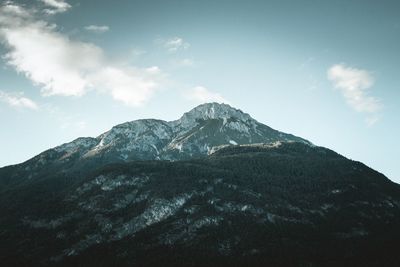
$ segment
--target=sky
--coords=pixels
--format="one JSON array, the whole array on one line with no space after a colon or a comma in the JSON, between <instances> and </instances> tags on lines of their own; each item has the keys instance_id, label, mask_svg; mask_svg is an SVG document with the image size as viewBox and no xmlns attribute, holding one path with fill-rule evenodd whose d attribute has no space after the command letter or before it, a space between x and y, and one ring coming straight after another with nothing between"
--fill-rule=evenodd
<instances>
[{"instance_id":1,"label":"sky","mask_svg":"<svg viewBox=\"0 0 400 267\"><path fill-rule=\"evenodd\" d=\"M400 135L400 1L339 0L335 1L313 0L292 1L284 0L243 1L235 0L202 1L150 0L137 1L127 0L112 1L92 0L32 0L28 1L0 1L0 166L20 163L48 149L82 136L97 136L117 124L142 118L177 119L185 112L204 102L224 102L242 110L257 120L275 129L300 136L319 146L327 147L351 159L359 161L382 173L395 182L400 183L399 139Z\"/></svg>"}]
</instances>

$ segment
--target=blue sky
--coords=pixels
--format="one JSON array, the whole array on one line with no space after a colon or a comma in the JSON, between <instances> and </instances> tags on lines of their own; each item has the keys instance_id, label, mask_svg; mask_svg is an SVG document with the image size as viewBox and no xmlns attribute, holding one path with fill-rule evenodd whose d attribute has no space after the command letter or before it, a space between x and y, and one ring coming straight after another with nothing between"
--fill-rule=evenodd
<instances>
[{"instance_id":1,"label":"blue sky","mask_svg":"<svg viewBox=\"0 0 400 267\"><path fill-rule=\"evenodd\" d=\"M399 159L400 113L400 1L318 1L314 0L294 1L127 1L108 1L90 0L80 1L38 0L34 1L2 1L0 11L0 124L0 166L22 162L44 150L72 140L80 136L97 136L116 124L141 118L177 119L186 111L203 102L226 102L252 115L255 119L276 129L303 137L318 145L328 147L349 158L360 161L381 172L396 182L400 182L400 163Z\"/></svg>"}]
</instances>

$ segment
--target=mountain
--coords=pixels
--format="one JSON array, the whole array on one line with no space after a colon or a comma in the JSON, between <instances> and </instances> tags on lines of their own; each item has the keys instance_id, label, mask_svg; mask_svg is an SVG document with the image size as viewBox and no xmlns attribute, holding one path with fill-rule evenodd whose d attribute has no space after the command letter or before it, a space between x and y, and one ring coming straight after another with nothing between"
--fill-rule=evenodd
<instances>
[{"instance_id":1,"label":"mountain","mask_svg":"<svg viewBox=\"0 0 400 267\"><path fill-rule=\"evenodd\" d=\"M48 150L22 164L10 167L10 175L4 179L0 183L16 183L26 177L30 179L38 178L57 172L85 172L103 164L129 161L134 160L175 160L190 159L205 156L212 152L213 148L224 145L231 145L261 143L265 143L277 141L294 141L312 144L308 141L292 135L280 132L258 122L245 113L226 104L208 103L199 106L186 113L178 120L169 122L151 119L138 120L121 124L95 138L79 138L73 141Z\"/></svg>"},{"instance_id":2,"label":"mountain","mask_svg":"<svg viewBox=\"0 0 400 267\"><path fill-rule=\"evenodd\" d=\"M350 160L329 149L316 146L301 138L279 132L259 123L246 114L229 106L212 103L200 106L183 115L178 121L141 120L119 125L96 138L82 138L47 151L24 163L0 169L0 261L3 266L400 266L400 257L397 251L400 244L400 187L381 174L359 162Z\"/></svg>"}]
</instances>

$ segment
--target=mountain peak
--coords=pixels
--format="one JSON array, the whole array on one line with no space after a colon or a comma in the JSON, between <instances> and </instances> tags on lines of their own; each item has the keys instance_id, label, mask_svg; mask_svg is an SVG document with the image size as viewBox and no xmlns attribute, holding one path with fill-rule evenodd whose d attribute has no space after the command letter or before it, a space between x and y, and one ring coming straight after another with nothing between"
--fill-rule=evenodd
<instances>
[{"instance_id":1,"label":"mountain peak","mask_svg":"<svg viewBox=\"0 0 400 267\"><path fill-rule=\"evenodd\" d=\"M185 113L181 118L180 121L195 121L199 119L220 119L237 118L244 121L251 119L250 115L241 111L241 110L234 108L227 104L221 103L211 102L213 103L208 103L202 104Z\"/></svg>"}]
</instances>

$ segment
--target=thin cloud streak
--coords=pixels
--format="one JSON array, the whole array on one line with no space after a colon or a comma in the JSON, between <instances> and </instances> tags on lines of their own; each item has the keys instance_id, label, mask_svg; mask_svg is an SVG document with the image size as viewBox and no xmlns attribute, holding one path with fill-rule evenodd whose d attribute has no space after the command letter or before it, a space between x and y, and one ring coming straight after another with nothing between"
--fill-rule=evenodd
<instances>
[{"instance_id":1,"label":"thin cloud streak","mask_svg":"<svg viewBox=\"0 0 400 267\"><path fill-rule=\"evenodd\" d=\"M156 43L160 44L170 53L175 53L179 51L180 50L186 50L190 48L190 43L189 43L182 38L180 37L173 37L165 40L163 39L158 39L157 38Z\"/></svg>"},{"instance_id":2,"label":"thin cloud streak","mask_svg":"<svg viewBox=\"0 0 400 267\"><path fill-rule=\"evenodd\" d=\"M84 28L84 29L91 32L98 33L104 33L110 30L109 26L103 25L89 25Z\"/></svg>"},{"instance_id":3,"label":"thin cloud streak","mask_svg":"<svg viewBox=\"0 0 400 267\"><path fill-rule=\"evenodd\" d=\"M0 101L5 103L12 107L17 108L27 109L34 110L38 110L39 108L37 104L32 100L28 98L23 96L23 93L13 93L13 94L0 91Z\"/></svg>"}]
</instances>

